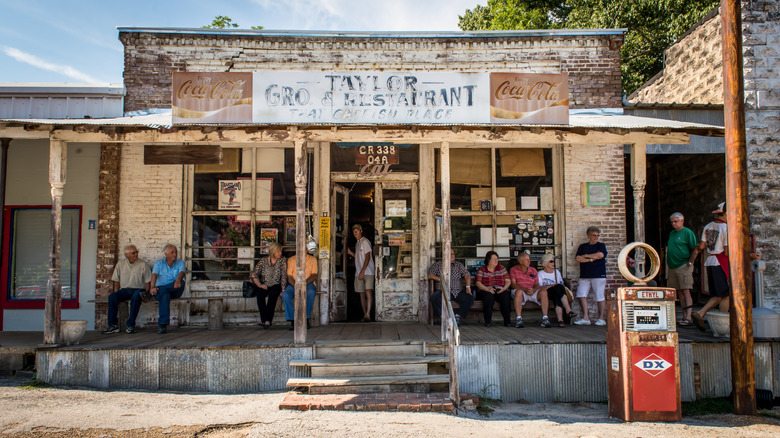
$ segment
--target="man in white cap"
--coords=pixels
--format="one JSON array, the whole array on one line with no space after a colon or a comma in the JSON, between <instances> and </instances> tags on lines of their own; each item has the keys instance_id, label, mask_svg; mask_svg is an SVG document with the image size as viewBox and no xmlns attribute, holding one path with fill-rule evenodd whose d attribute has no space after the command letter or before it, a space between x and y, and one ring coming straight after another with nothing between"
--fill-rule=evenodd
<instances>
[{"instance_id":1,"label":"man in white cap","mask_svg":"<svg viewBox=\"0 0 780 438\"><path fill-rule=\"evenodd\" d=\"M706 225L702 233L701 241L691 255L691 260L695 260L696 256L706 248L708 255L704 263L707 273L710 298L700 310L692 313L693 322L702 332L707 328L704 319L707 312L717 306L721 312L729 312L729 269L726 210L725 202L718 204L716 209L712 212L715 216L715 220Z\"/></svg>"}]
</instances>

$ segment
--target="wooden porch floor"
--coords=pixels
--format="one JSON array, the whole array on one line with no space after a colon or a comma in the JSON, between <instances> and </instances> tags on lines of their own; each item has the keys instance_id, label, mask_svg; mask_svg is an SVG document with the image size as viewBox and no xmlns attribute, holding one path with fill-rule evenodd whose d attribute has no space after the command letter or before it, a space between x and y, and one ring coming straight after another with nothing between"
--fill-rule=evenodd
<instances>
[{"instance_id":1,"label":"wooden porch floor","mask_svg":"<svg viewBox=\"0 0 780 438\"><path fill-rule=\"evenodd\" d=\"M284 325L265 330L259 327L230 327L216 331L192 327L170 328L166 335L158 335L155 328L143 329L132 335L123 333L103 335L98 331L88 331L80 344L60 348L86 350L113 349L178 348L254 348L268 346L293 346L293 333ZM564 328L543 328L538 326L539 321L526 319L526 327L522 329L511 327L496 326L488 328L476 323L468 323L461 326L461 344L528 344L551 343L605 343L607 327L585 326L568 326ZM415 323L336 323L309 329L307 345L326 342L393 341L412 340L439 343L440 326ZM42 332L0 332L0 349L11 348L33 351L42 341ZM728 342L728 339L714 338L709 331L703 333L694 328L678 328L680 342Z\"/></svg>"}]
</instances>

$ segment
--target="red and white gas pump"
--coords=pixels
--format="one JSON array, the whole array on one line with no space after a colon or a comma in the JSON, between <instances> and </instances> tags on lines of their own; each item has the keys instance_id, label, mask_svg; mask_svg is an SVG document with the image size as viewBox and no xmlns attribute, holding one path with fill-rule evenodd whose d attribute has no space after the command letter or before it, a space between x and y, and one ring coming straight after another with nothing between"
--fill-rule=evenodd
<instances>
[{"instance_id":1,"label":"red and white gas pump","mask_svg":"<svg viewBox=\"0 0 780 438\"><path fill-rule=\"evenodd\" d=\"M625 247L618 257L621 273L635 286L620 288L610 295L608 305L607 358L608 367L609 407L610 416L629 421L681 421L681 414L679 356L675 312L676 290L668 288L649 287L643 286L659 272L660 259L653 248L641 242L635 242ZM636 247L643 250L650 256L652 268L647 277L639 278L629 271L625 263L627 257Z\"/></svg>"}]
</instances>

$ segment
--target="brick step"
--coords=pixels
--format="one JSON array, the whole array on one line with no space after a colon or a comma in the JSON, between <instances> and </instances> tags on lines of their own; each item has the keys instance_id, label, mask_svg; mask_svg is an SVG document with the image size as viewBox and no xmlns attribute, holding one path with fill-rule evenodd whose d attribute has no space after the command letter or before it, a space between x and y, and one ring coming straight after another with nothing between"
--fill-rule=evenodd
<instances>
[{"instance_id":1,"label":"brick step","mask_svg":"<svg viewBox=\"0 0 780 438\"><path fill-rule=\"evenodd\" d=\"M428 394L412 393L377 394L328 394L316 395L291 393L286 395L284 399L279 405L279 409L290 410L337 410L360 411L395 411L418 412L439 412L454 413L454 406L447 393L432 393Z\"/></svg>"}]
</instances>

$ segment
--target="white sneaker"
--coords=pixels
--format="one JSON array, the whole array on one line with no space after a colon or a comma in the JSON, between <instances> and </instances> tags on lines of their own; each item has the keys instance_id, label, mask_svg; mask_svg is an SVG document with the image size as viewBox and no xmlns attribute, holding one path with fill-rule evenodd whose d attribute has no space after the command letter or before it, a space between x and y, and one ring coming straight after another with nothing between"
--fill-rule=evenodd
<instances>
[{"instance_id":1,"label":"white sneaker","mask_svg":"<svg viewBox=\"0 0 780 438\"><path fill-rule=\"evenodd\" d=\"M576 321L575 320L573 324L578 325L591 325L591 321L589 320L584 319L580 319Z\"/></svg>"},{"instance_id":2,"label":"white sneaker","mask_svg":"<svg viewBox=\"0 0 780 438\"><path fill-rule=\"evenodd\" d=\"M607 325L606 321L602 319L598 319L595 323L596 326L605 326Z\"/></svg>"}]
</instances>

